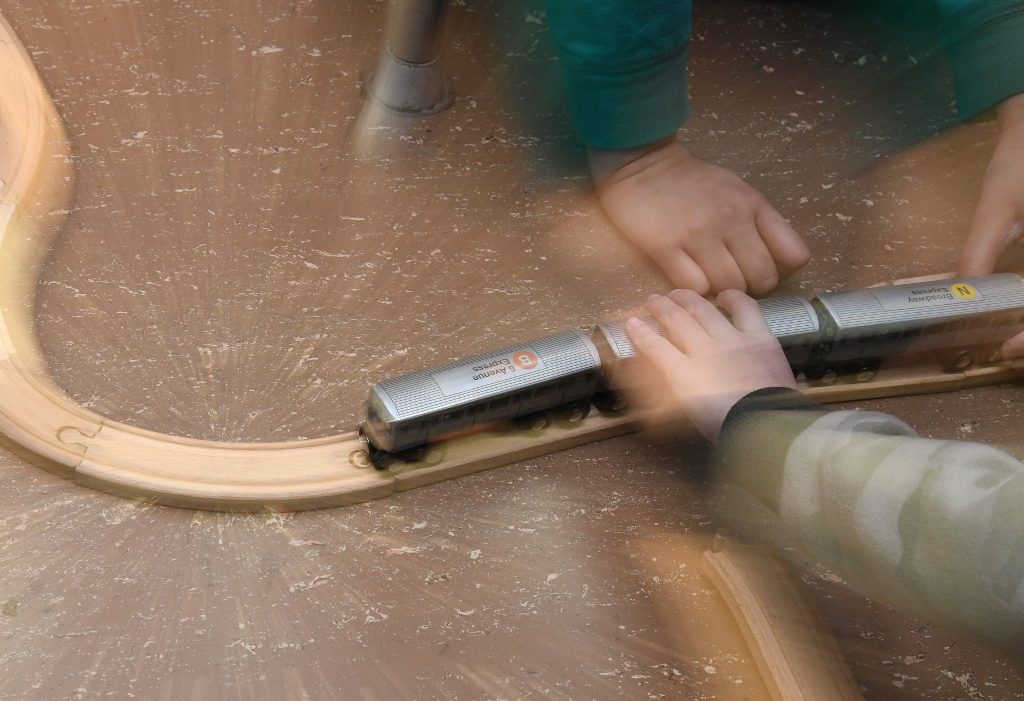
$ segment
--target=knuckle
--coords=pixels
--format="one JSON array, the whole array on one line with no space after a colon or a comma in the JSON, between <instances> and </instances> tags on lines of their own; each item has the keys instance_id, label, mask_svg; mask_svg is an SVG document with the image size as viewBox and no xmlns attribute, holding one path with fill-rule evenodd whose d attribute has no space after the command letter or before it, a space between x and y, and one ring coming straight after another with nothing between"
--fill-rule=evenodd
<instances>
[{"instance_id":1,"label":"knuckle","mask_svg":"<svg viewBox=\"0 0 1024 701\"><path fill-rule=\"evenodd\" d=\"M715 205L714 210L714 220L718 222L730 222L740 218L743 213L743 208L739 206L737 202L731 200L722 202Z\"/></svg>"},{"instance_id":2,"label":"knuckle","mask_svg":"<svg viewBox=\"0 0 1024 701\"><path fill-rule=\"evenodd\" d=\"M699 295L707 294L709 287L709 283L706 277L681 271L680 273L673 278L672 282L676 285L678 290L683 290L693 292Z\"/></svg>"},{"instance_id":3,"label":"knuckle","mask_svg":"<svg viewBox=\"0 0 1024 701\"><path fill-rule=\"evenodd\" d=\"M705 280L701 280L691 284L687 290L698 296L703 296L709 294L711 290L711 285L709 281Z\"/></svg>"},{"instance_id":4,"label":"knuckle","mask_svg":"<svg viewBox=\"0 0 1024 701\"><path fill-rule=\"evenodd\" d=\"M749 288L753 293L758 294L767 292L775 288L778 283L778 276L775 272L767 273L755 278L750 281Z\"/></svg>"},{"instance_id":5,"label":"knuckle","mask_svg":"<svg viewBox=\"0 0 1024 701\"><path fill-rule=\"evenodd\" d=\"M714 288L716 292L724 292L728 290L737 290L742 292L746 291L747 287L746 281L740 273L735 275L723 276L715 280Z\"/></svg>"},{"instance_id":6,"label":"knuckle","mask_svg":"<svg viewBox=\"0 0 1024 701\"><path fill-rule=\"evenodd\" d=\"M698 241L703 241L714 233L717 219L714 214L702 213L698 213L693 215L686 224L687 234L682 242L684 249L686 244Z\"/></svg>"},{"instance_id":7,"label":"knuckle","mask_svg":"<svg viewBox=\"0 0 1024 701\"><path fill-rule=\"evenodd\" d=\"M680 288L672 291L670 294L677 301L682 302L691 301L695 298L700 296L695 290L688 288Z\"/></svg>"},{"instance_id":8,"label":"knuckle","mask_svg":"<svg viewBox=\"0 0 1024 701\"><path fill-rule=\"evenodd\" d=\"M687 289L685 290L680 290L673 294L673 298L680 307L692 313L696 309L698 309L704 300L704 296L695 290Z\"/></svg>"}]
</instances>

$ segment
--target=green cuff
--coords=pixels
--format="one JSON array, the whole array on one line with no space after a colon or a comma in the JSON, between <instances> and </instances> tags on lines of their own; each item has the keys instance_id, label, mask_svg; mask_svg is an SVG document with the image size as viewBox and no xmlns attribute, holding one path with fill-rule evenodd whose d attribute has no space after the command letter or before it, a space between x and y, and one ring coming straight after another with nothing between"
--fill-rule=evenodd
<instances>
[{"instance_id":1,"label":"green cuff","mask_svg":"<svg viewBox=\"0 0 1024 701\"><path fill-rule=\"evenodd\" d=\"M952 66L957 99L957 109L959 118L964 121L994 106L1008 97L1024 92L1024 11L1017 9L982 28L978 28L946 47Z\"/></svg>"},{"instance_id":2,"label":"green cuff","mask_svg":"<svg viewBox=\"0 0 1024 701\"><path fill-rule=\"evenodd\" d=\"M620 73L603 75L568 69L569 96L575 129L582 140L590 147L604 149L632 148L654 142L674 134L691 113L687 93L686 49L668 59Z\"/></svg>"},{"instance_id":3,"label":"green cuff","mask_svg":"<svg viewBox=\"0 0 1024 701\"><path fill-rule=\"evenodd\" d=\"M755 391L745 396L730 409L722 426L718 444L718 456L721 470L729 481L744 489L773 511L778 511L787 456L795 438L828 411L825 407L792 389L780 387L770 387Z\"/></svg>"}]
</instances>

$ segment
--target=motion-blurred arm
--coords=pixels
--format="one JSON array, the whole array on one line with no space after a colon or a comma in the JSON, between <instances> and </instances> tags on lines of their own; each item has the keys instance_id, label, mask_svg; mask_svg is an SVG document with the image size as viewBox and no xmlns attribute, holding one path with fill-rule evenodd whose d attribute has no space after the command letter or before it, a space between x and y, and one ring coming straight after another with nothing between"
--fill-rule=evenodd
<instances>
[{"instance_id":1,"label":"motion-blurred arm","mask_svg":"<svg viewBox=\"0 0 1024 701\"><path fill-rule=\"evenodd\" d=\"M810 255L799 236L763 196L731 171L703 162L675 140L675 133L689 115L686 62L691 26L690 0L547 0L548 20L568 82L570 104L576 131L588 147L590 168L603 208L615 226L656 261L675 285L705 293L733 287L764 293L804 263Z\"/></svg>"},{"instance_id":2,"label":"motion-blurred arm","mask_svg":"<svg viewBox=\"0 0 1024 701\"><path fill-rule=\"evenodd\" d=\"M1000 131L995 150L985 171L981 193L972 221L971 228L958 264L958 272L967 275L978 275L993 272L1002 253L1011 245L1020 241L1024 235L1024 92L1003 101L998 110ZM1024 333L1006 341L1001 350L1003 357L1010 358L1024 355Z\"/></svg>"},{"instance_id":3,"label":"motion-blurred arm","mask_svg":"<svg viewBox=\"0 0 1024 701\"><path fill-rule=\"evenodd\" d=\"M1015 648L1024 644L1024 464L1002 450L976 443L925 439L893 416L872 412L850 411L828 412L791 391L753 393L736 404L727 419L720 442L724 479L753 496L769 512L768 530L780 546L799 548L867 594L916 614L950 623ZM759 535L764 537L766 522L758 522Z\"/></svg>"},{"instance_id":4,"label":"motion-blurred arm","mask_svg":"<svg viewBox=\"0 0 1024 701\"><path fill-rule=\"evenodd\" d=\"M1024 237L1024 3L1020 0L936 0L941 23L941 39L953 70L958 116L966 121L996 106L1000 132L995 150L985 173L981 194L958 267L962 274L986 274L994 271L999 257L1006 247ZM1006 343L1002 350L1004 357L1024 356L1024 334Z\"/></svg>"},{"instance_id":5,"label":"motion-blurred arm","mask_svg":"<svg viewBox=\"0 0 1024 701\"><path fill-rule=\"evenodd\" d=\"M898 418L873 412L829 411L797 393L782 349L770 333L755 301L733 290L718 297L724 313L692 292L676 292L668 297L653 296L646 305L666 334L658 335L647 325L632 319L626 328L638 352L661 372L670 395L704 435L718 444L723 482L753 498L767 517L756 524L758 537L770 535L782 546L800 548L868 594L917 613L948 621L1014 647L1024 642L1024 463L997 449L975 443L924 439ZM732 499L725 506L735 510L739 523L749 522L750 503Z\"/></svg>"}]
</instances>

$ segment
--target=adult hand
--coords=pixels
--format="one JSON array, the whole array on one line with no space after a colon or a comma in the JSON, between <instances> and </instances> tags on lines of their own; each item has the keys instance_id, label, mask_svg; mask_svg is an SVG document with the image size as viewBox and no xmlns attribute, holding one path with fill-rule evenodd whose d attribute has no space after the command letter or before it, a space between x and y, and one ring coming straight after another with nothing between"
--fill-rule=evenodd
<instances>
[{"instance_id":1,"label":"adult hand","mask_svg":"<svg viewBox=\"0 0 1024 701\"><path fill-rule=\"evenodd\" d=\"M649 360L661 373L674 400L704 436L716 443L727 414L734 404L750 392L767 387L795 387L795 380L779 342L771 333L758 304L751 298L737 290L723 291L716 302L730 316L692 290L677 290L666 296L652 295L645 306L666 334L661 336L635 317L627 321L626 330L640 356Z\"/></svg>"},{"instance_id":2,"label":"adult hand","mask_svg":"<svg viewBox=\"0 0 1024 701\"><path fill-rule=\"evenodd\" d=\"M603 209L616 227L657 262L674 285L704 294L731 288L766 293L807 261L810 253L801 238L765 197L729 170L700 161L674 139L661 142L641 156L611 169L606 164L615 162L615 152L590 150L591 170Z\"/></svg>"},{"instance_id":3,"label":"adult hand","mask_svg":"<svg viewBox=\"0 0 1024 701\"><path fill-rule=\"evenodd\" d=\"M983 275L993 272L999 257L1008 246L1024 238L1024 92L1004 101L998 111L1000 133L995 150L984 174L981 194L958 266L958 272L963 275ZM1001 353L1004 358L1024 356L1024 332L1002 344Z\"/></svg>"}]
</instances>

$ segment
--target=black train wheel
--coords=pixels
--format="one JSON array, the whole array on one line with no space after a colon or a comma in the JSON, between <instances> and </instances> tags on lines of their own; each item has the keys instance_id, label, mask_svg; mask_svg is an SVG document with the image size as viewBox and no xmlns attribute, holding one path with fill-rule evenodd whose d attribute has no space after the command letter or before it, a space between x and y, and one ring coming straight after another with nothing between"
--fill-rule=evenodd
<instances>
[{"instance_id":1,"label":"black train wheel","mask_svg":"<svg viewBox=\"0 0 1024 701\"><path fill-rule=\"evenodd\" d=\"M620 413L628 407L628 403L622 394L611 390L596 393L591 399L593 406L597 408L600 412L608 414L615 414Z\"/></svg>"},{"instance_id":2,"label":"black train wheel","mask_svg":"<svg viewBox=\"0 0 1024 701\"><path fill-rule=\"evenodd\" d=\"M804 369L804 373L810 383L822 385L830 385L834 384L838 381L840 374L836 369L829 366L821 365Z\"/></svg>"},{"instance_id":3,"label":"black train wheel","mask_svg":"<svg viewBox=\"0 0 1024 701\"><path fill-rule=\"evenodd\" d=\"M536 433L540 433L550 425L552 420L552 415L551 410L543 410L516 417L510 421L510 425L520 430L525 429Z\"/></svg>"},{"instance_id":4,"label":"black train wheel","mask_svg":"<svg viewBox=\"0 0 1024 701\"><path fill-rule=\"evenodd\" d=\"M369 461L377 470L384 470L390 467L396 460L394 455L386 451L381 450L371 444L367 443L366 452Z\"/></svg>"},{"instance_id":5,"label":"black train wheel","mask_svg":"<svg viewBox=\"0 0 1024 701\"><path fill-rule=\"evenodd\" d=\"M943 367L946 372L959 372L967 369L974 365L974 354L972 349L953 349L943 354Z\"/></svg>"},{"instance_id":6,"label":"black train wheel","mask_svg":"<svg viewBox=\"0 0 1024 701\"><path fill-rule=\"evenodd\" d=\"M881 360L875 360L855 365L849 368L849 372L844 373L849 381L853 383L863 383L871 381L877 374L880 368Z\"/></svg>"},{"instance_id":7,"label":"black train wheel","mask_svg":"<svg viewBox=\"0 0 1024 701\"><path fill-rule=\"evenodd\" d=\"M577 425L581 423L589 416L591 409L591 404L589 400L585 399L581 399L566 404L553 410L555 416L559 423L567 424L571 426Z\"/></svg>"}]
</instances>

